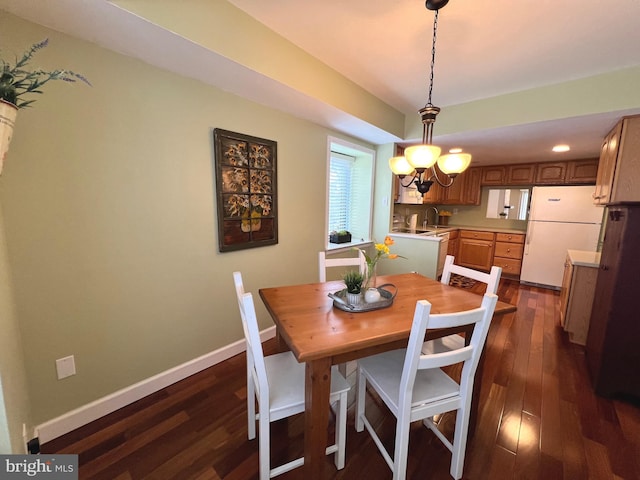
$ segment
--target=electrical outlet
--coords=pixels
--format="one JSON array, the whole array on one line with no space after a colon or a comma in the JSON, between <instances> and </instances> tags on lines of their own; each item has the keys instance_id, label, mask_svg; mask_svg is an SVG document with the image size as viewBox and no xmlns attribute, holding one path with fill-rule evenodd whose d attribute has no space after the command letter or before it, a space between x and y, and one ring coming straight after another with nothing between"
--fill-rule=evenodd
<instances>
[{"instance_id":1,"label":"electrical outlet","mask_svg":"<svg viewBox=\"0 0 640 480\"><path fill-rule=\"evenodd\" d=\"M57 376L58 380L77 374L76 373L74 356L73 355L62 358L56 360L56 364Z\"/></svg>"},{"instance_id":2,"label":"electrical outlet","mask_svg":"<svg viewBox=\"0 0 640 480\"><path fill-rule=\"evenodd\" d=\"M453 214L458 214L458 209L456 208L453 209Z\"/></svg>"}]
</instances>

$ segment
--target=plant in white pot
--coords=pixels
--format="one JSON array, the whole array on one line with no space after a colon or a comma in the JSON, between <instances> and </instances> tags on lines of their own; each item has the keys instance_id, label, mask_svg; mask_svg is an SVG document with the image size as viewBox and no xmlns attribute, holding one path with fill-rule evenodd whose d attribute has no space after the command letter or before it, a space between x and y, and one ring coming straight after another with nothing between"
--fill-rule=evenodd
<instances>
[{"instance_id":1,"label":"plant in white pot","mask_svg":"<svg viewBox=\"0 0 640 480\"><path fill-rule=\"evenodd\" d=\"M344 273L343 278L346 288L346 297L349 304L353 305L357 305L361 303L362 299L362 285L365 279L363 274L356 270L350 270Z\"/></svg>"},{"instance_id":2,"label":"plant in white pot","mask_svg":"<svg viewBox=\"0 0 640 480\"><path fill-rule=\"evenodd\" d=\"M41 87L51 80L62 80L68 82L75 82L79 80L89 85L89 81L81 75L68 70L59 70L47 71L39 69L28 70L27 66L35 53L48 45L48 38L33 45L24 53L19 60L16 56L14 64L0 58L0 175L13 132L14 125L18 110L30 106L35 100L24 96L34 94L43 94Z\"/></svg>"}]
</instances>

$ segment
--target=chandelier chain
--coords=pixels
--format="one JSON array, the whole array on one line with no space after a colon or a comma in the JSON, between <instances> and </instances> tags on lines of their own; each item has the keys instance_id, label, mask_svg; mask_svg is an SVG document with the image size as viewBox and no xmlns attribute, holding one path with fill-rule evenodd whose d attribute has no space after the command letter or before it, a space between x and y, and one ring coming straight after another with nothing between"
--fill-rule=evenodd
<instances>
[{"instance_id":1,"label":"chandelier chain","mask_svg":"<svg viewBox=\"0 0 640 480\"><path fill-rule=\"evenodd\" d=\"M433 106L432 99L432 94L434 79L434 72L435 58L436 48L437 32L437 28L438 16L439 10L436 10L434 16L433 32L432 43L431 57L430 72L429 84L428 101L427 106Z\"/></svg>"}]
</instances>

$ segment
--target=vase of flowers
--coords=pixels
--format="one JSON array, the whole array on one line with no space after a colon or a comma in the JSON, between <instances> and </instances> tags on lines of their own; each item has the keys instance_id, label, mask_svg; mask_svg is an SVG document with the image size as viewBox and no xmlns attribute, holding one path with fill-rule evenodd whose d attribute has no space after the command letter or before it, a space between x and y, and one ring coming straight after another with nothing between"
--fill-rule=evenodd
<instances>
[{"instance_id":1,"label":"vase of flowers","mask_svg":"<svg viewBox=\"0 0 640 480\"><path fill-rule=\"evenodd\" d=\"M364 254L367 266L364 289L365 291L369 288L376 288L377 265L378 261L383 258L393 259L402 258L407 258L396 254L390 253L390 246L394 245L394 241L391 237L386 236L383 243L375 243L375 253L373 256L369 256L365 250L361 250Z\"/></svg>"},{"instance_id":2,"label":"vase of flowers","mask_svg":"<svg viewBox=\"0 0 640 480\"><path fill-rule=\"evenodd\" d=\"M349 304L354 305L359 305L362 301L362 285L365 279L364 275L358 271L354 270L348 270L343 276L343 280L345 284L346 288L346 297Z\"/></svg>"},{"instance_id":3,"label":"vase of flowers","mask_svg":"<svg viewBox=\"0 0 640 480\"><path fill-rule=\"evenodd\" d=\"M24 53L20 59L16 59L14 64L0 58L0 174L9 146L18 110L30 106L36 99L25 99L24 95L35 94L42 94L42 86L53 80L62 80L66 82L75 82L79 80L89 85L89 81L81 75L68 70L59 70L47 71L39 69L27 70L27 65L35 53L48 45L48 38L33 45Z\"/></svg>"}]
</instances>

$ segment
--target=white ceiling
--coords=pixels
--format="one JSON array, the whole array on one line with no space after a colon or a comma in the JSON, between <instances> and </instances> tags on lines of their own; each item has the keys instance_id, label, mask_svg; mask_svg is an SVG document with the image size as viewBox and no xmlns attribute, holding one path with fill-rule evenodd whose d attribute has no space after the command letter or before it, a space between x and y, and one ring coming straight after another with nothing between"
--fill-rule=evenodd
<instances>
[{"instance_id":1,"label":"white ceiling","mask_svg":"<svg viewBox=\"0 0 640 480\"><path fill-rule=\"evenodd\" d=\"M433 103L441 107L567 81L640 65L640 0L618 0L606 3L596 0L494 0L490 3L476 0L452 0L440 12L439 19ZM426 103L433 17L420 0L325 0L318 2L291 0L228 0L233 4L402 112L413 116ZM296 95L282 90L262 77L258 79L217 55L122 10L104 0L0 0L0 8L37 23L171 70L176 70L249 98L256 98L256 84L276 95ZM564 158L597 157L602 137L622 114L640 113L640 108L621 112L439 137L436 122L434 139L444 147L461 145L483 164L552 160L548 146L560 142L570 143L573 151ZM375 143L384 138L380 131L368 131L338 111L313 112L314 105L307 101L303 108L296 102L289 102L293 114L326 121L333 128L338 123L348 133ZM184 63L189 58L198 59L191 66ZM205 74L213 68L217 75ZM226 69L216 68L225 63Z\"/></svg>"}]
</instances>

